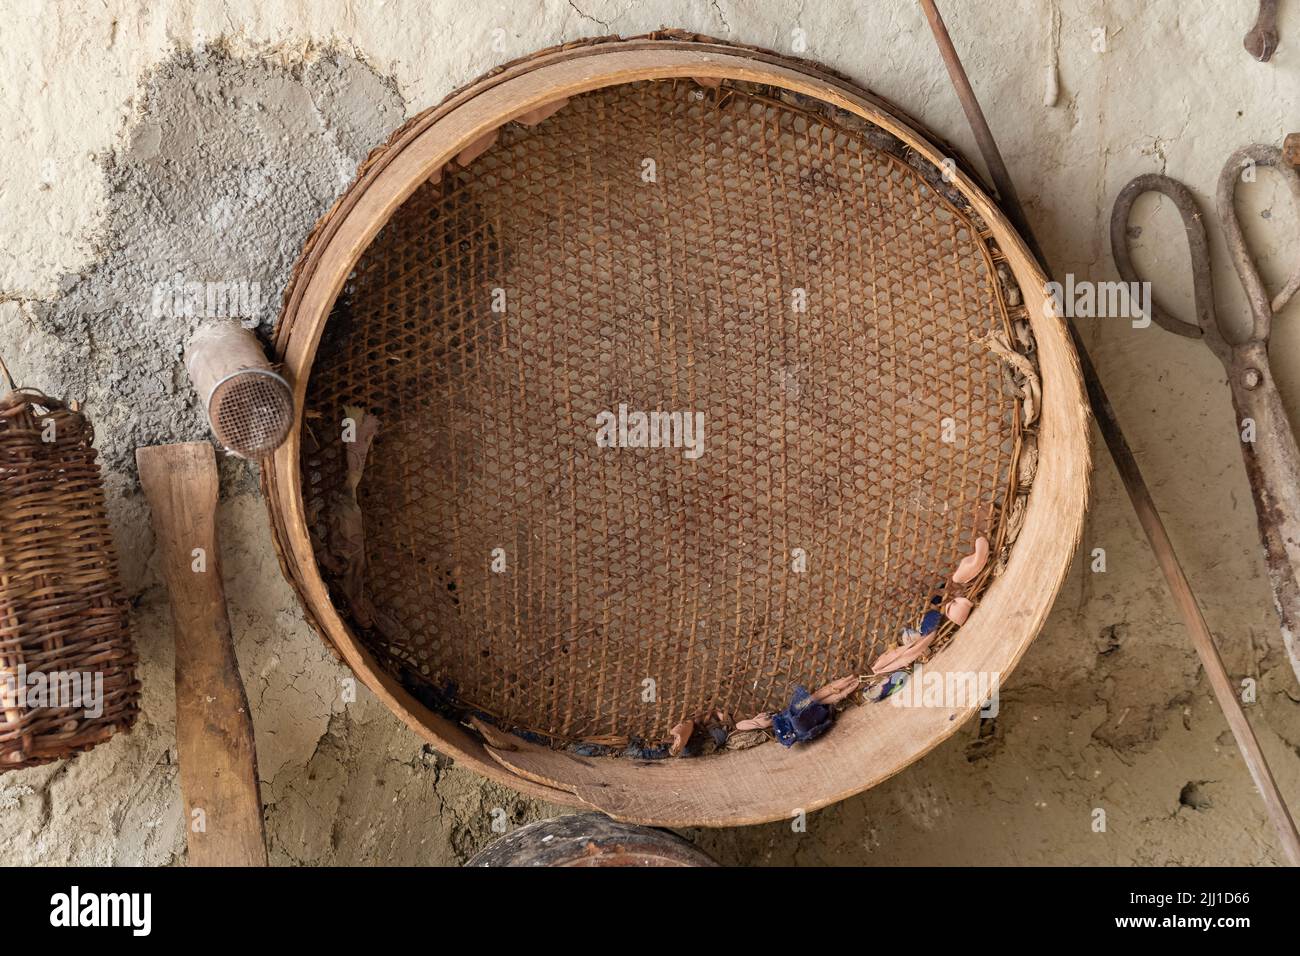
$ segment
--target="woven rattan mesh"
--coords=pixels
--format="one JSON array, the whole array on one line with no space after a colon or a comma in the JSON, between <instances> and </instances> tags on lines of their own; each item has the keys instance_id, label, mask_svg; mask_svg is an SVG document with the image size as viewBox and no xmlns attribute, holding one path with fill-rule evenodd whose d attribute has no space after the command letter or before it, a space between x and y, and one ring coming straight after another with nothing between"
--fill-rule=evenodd
<instances>
[{"instance_id":1,"label":"woven rattan mesh","mask_svg":"<svg viewBox=\"0 0 1300 956\"><path fill-rule=\"evenodd\" d=\"M209 405L210 418L214 433L224 447L246 458L255 458L275 450L285 439L293 423L293 398L288 386L280 376L258 370L245 370L221 382L213 391Z\"/></svg>"},{"instance_id":2,"label":"woven rattan mesh","mask_svg":"<svg viewBox=\"0 0 1300 956\"><path fill-rule=\"evenodd\" d=\"M135 676L136 655L128 627L127 603L121 587L90 423L85 416L58 401L33 392L13 391L0 397L0 771L36 765L83 750L132 725L139 711L140 685Z\"/></svg>"},{"instance_id":3,"label":"woven rattan mesh","mask_svg":"<svg viewBox=\"0 0 1300 956\"><path fill-rule=\"evenodd\" d=\"M754 91L667 81L620 85L580 96L534 128L509 123L488 152L418 188L363 255L329 319L308 387L303 467L306 512L325 576L347 619L352 602L329 553L330 520L347 480L340 424L355 405L380 422L357 495L365 521L364 601L375 610L371 628L349 621L390 670L513 727L573 741L661 740L676 721L716 706L738 717L782 707L795 683L811 685L863 670L919 614L978 534L996 538L1015 446L1016 404L1003 367L974 340L1008 326L988 243L967 215L883 142L889 137ZM703 412L704 452L694 461L677 448L598 448L596 415L618 409Z\"/></svg>"}]
</instances>

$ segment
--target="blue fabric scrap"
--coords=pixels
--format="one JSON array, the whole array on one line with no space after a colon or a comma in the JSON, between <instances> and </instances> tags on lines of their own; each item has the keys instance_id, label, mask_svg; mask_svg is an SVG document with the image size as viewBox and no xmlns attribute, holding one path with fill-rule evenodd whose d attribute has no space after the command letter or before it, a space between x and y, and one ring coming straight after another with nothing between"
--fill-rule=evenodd
<instances>
[{"instance_id":1,"label":"blue fabric scrap","mask_svg":"<svg viewBox=\"0 0 1300 956\"><path fill-rule=\"evenodd\" d=\"M833 724L834 712L832 708L815 700L806 688L797 685L789 707L773 716L773 729L779 742L786 747L791 747L797 742L806 742L824 733Z\"/></svg>"},{"instance_id":2,"label":"blue fabric scrap","mask_svg":"<svg viewBox=\"0 0 1300 956\"><path fill-rule=\"evenodd\" d=\"M893 694L906 683L910 675L909 671L902 670L891 673L885 682L881 686L880 692L874 699L877 701L882 701Z\"/></svg>"},{"instance_id":3,"label":"blue fabric scrap","mask_svg":"<svg viewBox=\"0 0 1300 956\"><path fill-rule=\"evenodd\" d=\"M920 632L923 636L928 635L936 630L943 618L941 611L937 610L929 610L924 615L920 627Z\"/></svg>"},{"instance_id":4,"label":"blue fabric scrap","mask_svg":"<svg viewBox=\"0 0 1300 956\"><path fill-rule=\"evenodd\" d=\"M639 738L633 738L623 753L623 757L642 760L656 760L667 759L670 755L668 746L647 746L644 741Z\"/></svg>"}]
</instances>

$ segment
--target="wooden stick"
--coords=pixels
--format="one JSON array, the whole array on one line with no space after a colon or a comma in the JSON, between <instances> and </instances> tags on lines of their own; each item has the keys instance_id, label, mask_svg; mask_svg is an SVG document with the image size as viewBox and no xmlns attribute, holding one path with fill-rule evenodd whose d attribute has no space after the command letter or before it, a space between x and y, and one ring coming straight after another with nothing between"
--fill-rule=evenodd
<instances>
[{"instance_id":1,"label":"wooden stick","mask_svg":"<svg viewBox=\"0 0 1300 956\"><path fill-rule=\"evenodd\" d=\"M1233 687L1212 635L1136 461L1075 325L1068 323L1087 388L1092 411L1181 616L1245 762L1279 836L1280 846L1291 865L1300 866L1300 836ZM1053 273L1027 222L1008 171L934 0L920 0L946 67L1006 213L1049 274Z\"/></svg>"},{"instance_id":2,"label":"wooden stick","mask_svg":"<svg viewBox=\"0 0 1300 956\"><path fill-rule=\"evenodd\" d=\"M267 860L262 804L260 798L252 722L233 647L221 575L215 519L218 487L214 450L209 443L194 443L137 448L136 456L142 485L152 511L160 562L171 600L176 649L176 734L188 833L189 863L193 866L266 866Z\"/></svg>"},{"instance_id":3,"label":"wooden stick","mask_svg":"<svg viewBox=\"0 0 1300 956\"><path fill-rule=\"evenodd\" d=\"M17 387L7 366L4 361L3 356L0 356L0 390L0 396L6 395Z\"/></svg>"}]
</instances>

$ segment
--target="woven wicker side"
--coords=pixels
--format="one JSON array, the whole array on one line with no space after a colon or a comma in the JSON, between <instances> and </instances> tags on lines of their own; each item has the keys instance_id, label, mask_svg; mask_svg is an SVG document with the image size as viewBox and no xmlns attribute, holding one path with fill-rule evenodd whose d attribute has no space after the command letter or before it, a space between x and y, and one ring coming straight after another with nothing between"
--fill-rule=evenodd
<instances>
[{"instance_id":1,"label":"woven wicker side","mask_svg":"<svg viewBox=\"0 0 1300 956\"><path fill-rule=\"evenodd\" d=\"M37 765L85 750L132 725L138 713L140 686L135 675L136 658L105 504L91 422L74 407L32 391L12 391L0 398L0 771Z\"/></svg>"}]
</instances>

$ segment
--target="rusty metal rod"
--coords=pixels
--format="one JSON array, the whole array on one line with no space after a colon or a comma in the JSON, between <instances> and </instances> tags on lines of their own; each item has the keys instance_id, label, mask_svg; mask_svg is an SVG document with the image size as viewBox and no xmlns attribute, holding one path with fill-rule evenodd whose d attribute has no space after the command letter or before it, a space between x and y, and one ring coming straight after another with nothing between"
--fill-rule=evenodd
<instances>
[{"instance_id":1,"label":"rusty metal rod","mask_svg":"<svg viewBox=\"0 0 1300 956\"><path fill-rule=\"evenodd\" d=\"M1243 45L1253 58L1261 62L1268 62L1278 47L1279 39L1277 28L1277 0L1260 0L1256 22L1244 38Z\"/></svg>"},{"instance_id":2,"label":"rusty metal rod","mask_svg":"<svg viewBox=\"0 0 1300 956\"><path fill-rule=\"evenodd\" d=\"M1074 323L1067 320L1085 381L1092 412L1170 590L1176 606L1209 679L1212 689L1279 837L1281 849L1292 866L1300 866L1300 836L1239 700L1208 626L1134 456ZM1049 275L1052 271L1026 220L1009 173L934 0L919 0L1006 214Z\"/></svg>"},{"instance_id":3,"label":"rusty metal rod","mask_svg":"<svg viewBox=\"0 0 1300 956\"><path fill-rule=\"evenodd\" d=\"M1294 167L1300 168L1300 133L1293 132L1286 135L1282 147L1284 160Z\"/></svg>"}]
</instances>

